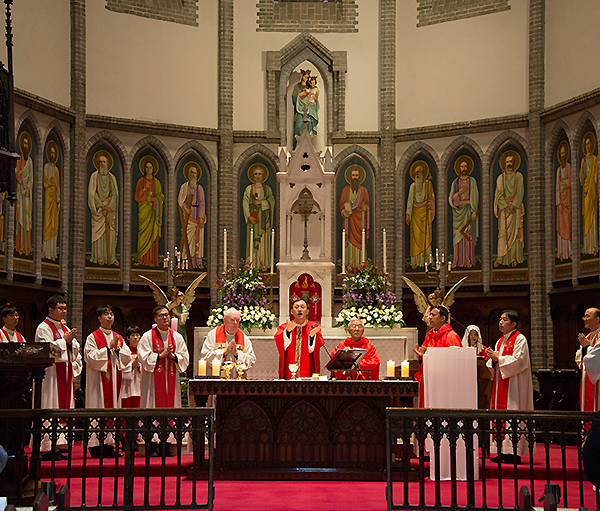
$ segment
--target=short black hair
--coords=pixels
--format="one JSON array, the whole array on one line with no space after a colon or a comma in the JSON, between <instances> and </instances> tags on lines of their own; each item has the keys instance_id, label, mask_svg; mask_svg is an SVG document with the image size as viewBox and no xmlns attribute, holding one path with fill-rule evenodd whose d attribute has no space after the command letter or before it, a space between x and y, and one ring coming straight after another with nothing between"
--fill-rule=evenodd
<instances>
[{"instance_id":1,"label":"short black hair","mask_svg":"<svg viewBox=\"0 0 600 511\"><path fill-rule=\"evenodd\" d=\"M106 304L98 307L96 311L97 315L97 318L99 318L106 312L114 312L113 308L110 305Z\"/></svg>"},{"instance_id":2,"label":"short black hair","mask_svg":"<svg viewBox=\"0 0 600 511\"><path fill-rule=\"evenodd\" d=\"M64 303L67 304L65 296L60 295L51 295L47 300L45 305L47 309L53 308L57 308L58 304Z\"/></svg>"},{"instance_id":3,"label":"short black hair","mask_svg":"<svg viewBox=\"0 0 600 511\"><path fill-rule=\"evenodd\" d=\"M129 339L130 336L137 333L137 334L141 334L141 332L140 328L136 325L131 325L133 326L129 326L126 331L126 339Z\"/></svg>"},{"instance_id":4,"label":"short black hair","mask_svg":"<svg viewBox=\"0 0 600 511\"><path fill-rule=\"evenodd\" d=\"M438 313L445 318L445 322L447 323L450 315L450 311L445 306L441 305L437 305L432 308L432 309L436 309L440 312Z\"/></svg>"},{"instance_id":5,"label":"short black hair","mask_svg":"<svg viewBox=\"0 0 600 511\"><path fill-rule=\"evenodd\" d=\"M518 324L520 320L520 316L518 312L515 310L508 309L510 310L504 310L502 314L506 314L511 323L513 323Z\"/></svg>"},{"instance_id":6,"label":"short black hair","mask_svg":"<svg viewBox=\"0 0 600 511\"><path fill-rule=\"evenodd\" d=\"M9 302L5 304L0 308L0 318L4 318L9 315L11 315L17 312L17 308Z\"/></svg>"},{"instance_id":7,"label":"short black hair","mask_svg":"<svg viewBox=\"0 0 600 511\"><path fill-rule=\"evenodd\" d=\"M296 303L300 301L304 302L308 309L308 304L307 300L306 300L302 298L298 298L294 300L293 300L292 304L292 308Z\"/></svg>"},{"instance_id":8,"label":"short black hair","mask_svg":"<svg viewBox=\"0 0 600 511\"><path fill-rule=\"evenodd\" d=\"M153 319L154 318L156 318L159 311L163 309L167 310L168 312L168 309L166 305L159 305L155 306L152 312Z\"/></svg>"}]
</instances>

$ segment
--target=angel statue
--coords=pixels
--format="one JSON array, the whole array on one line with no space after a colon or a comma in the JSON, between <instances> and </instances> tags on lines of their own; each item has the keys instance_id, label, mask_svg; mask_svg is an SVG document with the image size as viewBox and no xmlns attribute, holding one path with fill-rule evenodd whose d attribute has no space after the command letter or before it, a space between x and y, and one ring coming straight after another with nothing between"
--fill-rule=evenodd
<instances>
[{"instance_id":1,"label":"angel statue","mask_svg":"<svg viewBox=\"0 0 600 511\"><path fill-rule=\"evenodd\" d=\"M169 292L171 299L169 300L167 296L157 284L150 279L142 275L139 275L150 287L153 291L153 295L158 305L165 305L168 309L172 319L172 327L174 327L173 321L176 320L176 331L182 335L187 345L187 335L185 325L189 317L189 313L192 304L196 297L195 291L200 282L206 277L207 273L205 272L194 279L185 292L180 291L175 285Z\"/></svg>"},{"instance_id":2,"label":"angel statue","mask_svg":"<svg viewBox=\"0 0 600 511\"><path fill-rule=\"evenodd\" d=\"M430 317L431 309L436 306L442 305L449 310L455 299L455 293L462 284L468 277L466 276L459 280L446 294L442 299L442 291L438 288L427 296L424 293L415 283L403 275L402 278L405 282L412 290L414 294L414 300L417 306L418 311L424 315L422 319L427 325L427 329L430 330Z\"/></svg>"}]
</instances>

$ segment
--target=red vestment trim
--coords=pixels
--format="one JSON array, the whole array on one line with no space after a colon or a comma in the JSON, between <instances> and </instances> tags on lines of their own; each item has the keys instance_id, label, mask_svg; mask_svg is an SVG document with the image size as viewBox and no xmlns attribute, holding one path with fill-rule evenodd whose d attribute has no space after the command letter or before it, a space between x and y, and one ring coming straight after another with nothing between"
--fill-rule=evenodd
<instances>
[{"instance_id":1,"label":"red vestment trim","mask_svg":"<svg viewBox=\"0 0 600 511\"><path fill-rule=\"evenodd\" d=\"M490 409L507 410L508 392L510 377L503 378L498 367L497 376L497 384L494 384L492 392ZM521 333L516 329L511 336L507 340L504 346L501 356L510 356L513 354L514 346L517 336Z\"/></svg>"},{"instance_id":2,"label":"red vestment trim","mask_svg":"<svg viewBox=\"0 0 600 511\"><path fill-rule=\"evenodd\" d=\"M24 337L17 331L15 329L15 333L17 338L17 342L24 343L25 341ZM2 342L11 342L7 332L3 330L5 329L1 327L0 332L0 333L4 334L4 336L6 339L7 340ZM0 334L0 338L2 337Z\"/></svg>"},{"instance_id":3,"label":"red vestment trim","mask_svg":"<svg viewBox=\"0 0 600 511\"><path fill-rule=\"evenodd\" d=\"M582 406L582 411L598 411L596 406L599 388L600 387L599 382L592 383L588 376L586 371L582 369L582 379L580 387L580 402ZM600 332L590 339L591 332L587 337L590 342L589 349L594 348L600 335Z\"/></svg>"},{"instance_id":4,"label":"red vestment trim","mask_svg":"<svg viewBox=\"0 0 600 511\"><path fill-rule=\"evenodd\" d=\"M160 358L160 354L165 348L162 338L156 326L152 330L153 351L159 355L155 366L154 375L155 403L155 407L165 408L166 407L173 408L175 401L175 391L176 379L175 362L170 358ZM175 343L172 329L169 327L167 343L175 348Z\"/></svg>"},{"instance_id":5,"label":"red vestment trim","mask_svg":"<svg viewBox=\"0 0 600 511\"><path fill-rule=\"evenodd\" d=\"M309 353L308 347L309 331L319 325L309 320L306 325L302 328L302 332L300 356L300 368L298 376L303 377L310 377L314 373L320 373L320 365L319 348L325 344L321 333L316 333L315 346L313 353ZM279 378L288 380L292 378L289 369L289 364L296 363L296 328L290 333L291 343L286 350L284 347L284 332L287 326L287 322L279 326L275 335L275 340L279 353Z\"/></svg>"},{"instance_id":6,"label":"red vestment trim","mask_svg":"<svg viewBox=\"0 0 600 511\"><path fill-rule=\"evenodd\" d=\"M103 390L103 399L105 408L115 408L115 402L113 392L113 387L112 383L113 379L112 363L109 350L107 371L101 373L101 379ZM100 349L108 348L105 335L100 329L93 332L97 347ZM122 375L121 371L117 371L117 390L121 388ZM113 336L118 339L118 347L121 348L123 344L123 340L120 335L113 332Z\"/></svg>"},{"instance_id":7,"label":"red vestment trim","mask_svg":"<svg viewBox=\"0 0 600 511\"><path fill-rule=\"evenodd\" d=\"M67 348L67 362L55 362L58 392L59 408L63 409L70 408L73 385L73 377L72 364L69 351ZM55 340L63 339L63 335L68 332L68 329L61 323L62 335L52 322L47 319L43 321L50 327Z\"/></svg>"},{"instance_id":8,"label":"red vestment trim","mask_svg":"<svg viewBox=\"0 0 600 511\"><path fill-rule=\"evenodd\" d=\"M227 344L225 326L221 325L222 326L217 327L215 332L216 346L218 348L226 348ZM238 329L235 335L235 342L237 346L243 350L244 348L244 335L242 331Z\"/></svg>"}]
</instances>

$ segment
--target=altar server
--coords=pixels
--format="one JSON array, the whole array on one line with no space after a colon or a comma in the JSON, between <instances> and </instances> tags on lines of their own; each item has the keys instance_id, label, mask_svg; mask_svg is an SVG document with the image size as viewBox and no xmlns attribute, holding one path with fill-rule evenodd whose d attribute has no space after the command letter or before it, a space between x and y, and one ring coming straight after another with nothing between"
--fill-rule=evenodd
<instances>
[{"instance_id":1,"label":"altar server","mask_svg":"<svg viewBox=\"0 0 600 511\"><path fill-rule=\"evenodd\" d=\"M19 342L23 343L26 342L22 334L15 330L19 321L19 315L16 308L10 303L6 303L0 310L0 321L3 325L0 329L0 342Z\"/></svg>"}]
</instances>

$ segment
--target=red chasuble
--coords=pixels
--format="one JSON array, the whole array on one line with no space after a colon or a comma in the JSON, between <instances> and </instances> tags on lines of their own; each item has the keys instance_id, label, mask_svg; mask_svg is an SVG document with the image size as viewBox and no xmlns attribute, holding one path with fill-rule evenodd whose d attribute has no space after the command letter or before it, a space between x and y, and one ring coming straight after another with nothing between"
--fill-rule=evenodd
<instances>
[{"instance_id":1,"label":"red chasuble","mask_svg":"<svg viewBox=\"0 0 600 511\"><path fill-rule=\"evenodd\" d=\"M462 341L449 324L445 324L435 333L432 329L428 332L424 341L421 347L448 347L453 346L462 347ZM415 379L420 382L419 399L419 404L420 408L424 408L424 383L422 374L423 370L422 365L415 375Z\"/></svg>"},{"instance_id":2,"label":"red chasuble","mask_svg":"<svg viewBox=\"0 0 600 511\"><path fill-rule=\"evenodd\" d=\"M342 342L332 351L331 356L332 356L338 351L347 347L351 349L365 349L368 351L359 363L359 368L362 370L370 370L370 372L357 372L347 373L340 371L336 371L336 379L348 379L348 375L350 375L350 379L365 379L378 380L379 378L380 364L380 358L375 347L367 338L363 337L357 341L353 341L350 336Z\"/></svg>"},{"instance_id":3,"label":"red chasuble","mask_svg":"<svg viewBox=\"0 0 600 511\"><path fill-rule=\"evenodd\" d=\"M309 353L309 332L319 324L309 321L302 329L302 334L300 350L300 367L298 377L310 377L315 373L320 373L320 362L319 353L320 347L324 345L324 340L320 332L316 333L315 346L313 353ZM285 331L288 323L284 323L278 327L277 331L274 337L279 354L279 378L288 380L292 378L289 369L289 364L296 363L296 328L290 333L291 343L287 349L284 349Z\"/></svg>"},{"instance_id":4,"label":"red chasuble","mask_svg":"<svg viewBox=\"0 0 600 511\"><path fill-rule=\"evenodd\" d=\"M221 325L222 326L217 327L215 332L216 348L219 349L225 349L227 345L225 326ZM243 351L245 342L244 341L244 335L242 331L238 329L235 335L235 341L237 348Z\"/></svg>"},{"instance_id":5,"label":"red chasuble","mask_svg":"<svg viewBox=\"0 0 600 511\"><path fill-rule=\"evenodd\" d=\"M164 407L173 408L175 403L175 390L177 378L177 364L170 357L162 358L159 356L156 363L154 373L155 407L166 408ZM166 349L162 337L155 326L152 330L153 351L159 355ZM172 329L169 328L167 343L173 346L175 354L175 343Z\"/></svg>"},{"instance_id":6,"label":"red chasuble","mask_svg":"<svg viewBox=\"0 0 600 511\"><path fill-rule=\"evenodd\" d=\"M582 369L582 377L580 387L580 402L582 411L597 411L594 406L597 402L597 397L599 390L600 382L592 383L588 376L586 371ZM593 338L590 339L591 333L586 337L590 342L590 346L588 347L588 351L592 349L596 344L600 335L600 333L596 334Z\"/></svg>"},{"instance_id":7,"label":"red chasuble","mask_svg":"<svg viewBox=\"0 0 600 511\"><path fill-rule=\"evenodd\" d=\"M494 383L492 391L490 409L506 410L507 408L508 393L510 378L503 378L499 370L495 372L495 377L498 381ZM521 333L519 331L515 330L505 343L502 351L501 356L510 356L513 354L514 346L517 336ZM496 343L497 351L502 338Z\"/></svg>"},{"instance_id":8,"label":"red chasuble","mask_svg":"<svg viewBox=\"0 0 600 511\"><path fill-rule=\"evenodd\" d=\"M108 364L107 371L101 373L101 378L103 394L104 408L116 408L115 401L113 394L113 387L112 382L115 375L113 374L111 358L109 352ZM103 349L108 347L105 335L99 328L93 334L98 349ZM117 371L117 392L121 387L122 375L121 371ZM113 332L113 336L118 339L118 346L120 349L123 345L123 338L118 334Z\"/></svg>"},{"instance_id":9,"label":"red chasuble","mask_svg":"<svg viewBox=\"0 0 600 511\"><path fill-rule=\"evenodd\" d=\"M67 362L55 362L58 392L59 408L64 409L70 408L73 389L73 376L72 365L69 351L68 349L67 358ZM50 328L56 341L63 339L63 335L69 331L66 326L61 324L62 333L60 333L52 321L47 320L43 320Z\"/></svg>"}]
</instances>

